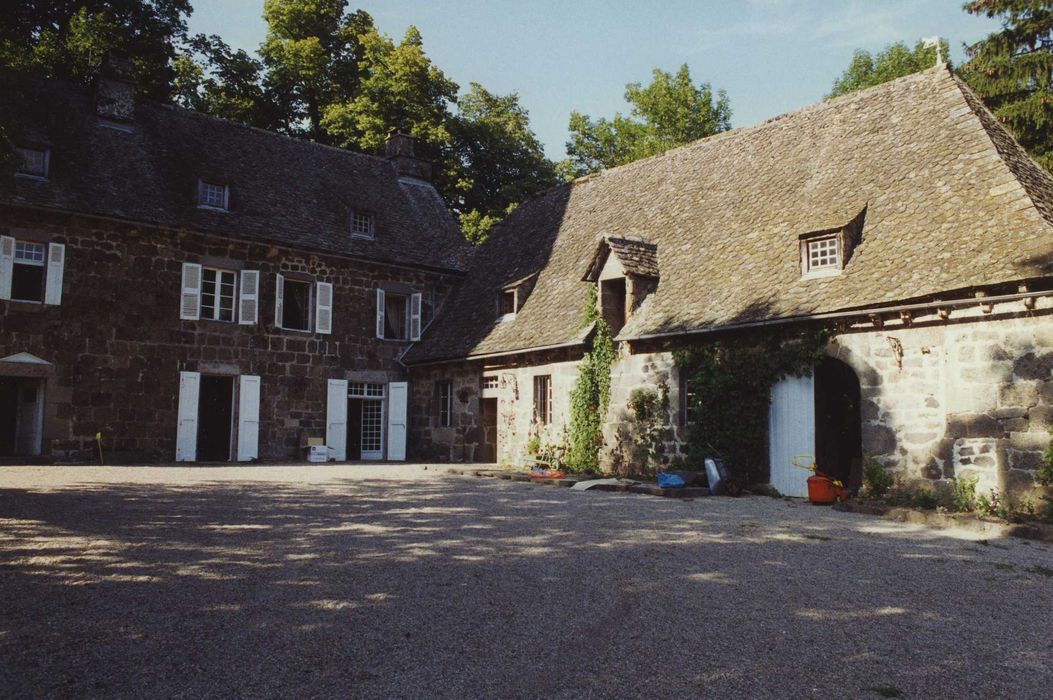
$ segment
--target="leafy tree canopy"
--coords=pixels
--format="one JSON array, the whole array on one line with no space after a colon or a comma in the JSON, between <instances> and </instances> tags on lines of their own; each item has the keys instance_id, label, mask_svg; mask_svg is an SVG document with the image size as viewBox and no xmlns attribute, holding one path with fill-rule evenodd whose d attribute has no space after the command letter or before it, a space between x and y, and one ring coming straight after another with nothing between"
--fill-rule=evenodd
<instances>
[{"instance_id":1,"label":"leafy tree canopy","mask_svg":"<svg viewBox=\"0 0 1053 700\"><path fill-rule=\"evenodd\" d=\"M912 49L902 42L893 43L875 55L863 50L856 50L849 66L834 83L833 88L827 99L833 98L862 89L871 87L936 66L936 47L919 40ZM949 47L947 41L940 39L942 60L947 60Z\"/></svg>"},{"instance_id":2,"label":"leafy tree canopy","mask_svg":"<svg viewBox=\"0 0 1053 700\"><path fill-rule=\"evenodd\" d=\"M566 147L570 159L560 165L560 173L565 177L574 177L634 161L730 129L731 107L723 90L714 93L709 83L694 84L686 63L674 74L655 68L651 83L645 87L638 82L626 85L625 99L632 105L630 116L616 115L611 119L602 118L594 121L589 116L576 112L571 113L569 127L571 135Z\"/></svg>"},{"instance_id":3,"label":"leafy tree canopy","mask_svg":"<svg viewBox=\"0 0 1053 700\"><path fill-rule=\"evenodd\" d=\"M173 64L177 49L186 35L186 20L192 10L188 0L6 0L0 6L0 68L22 72L28 72L80 82L89 80L101 65L105 54L112 51L130 57L135 77L141 93L155 99L166 100L170 98L176 73Z\"/></svg>"},{"instance_id":4,"label":"leafy tree canopy","mask_svg":"<svg viewBox=\"0 0 1053 700\"><path fill-rule=\"evenodd\" d=\"M968 60L961 68L962 76L1035 159L1053 173L1053 3L1048 0L976 0L963 6L967 12L1000 18L1003 29L967 48Z\"/></svg>"}]
</instances>

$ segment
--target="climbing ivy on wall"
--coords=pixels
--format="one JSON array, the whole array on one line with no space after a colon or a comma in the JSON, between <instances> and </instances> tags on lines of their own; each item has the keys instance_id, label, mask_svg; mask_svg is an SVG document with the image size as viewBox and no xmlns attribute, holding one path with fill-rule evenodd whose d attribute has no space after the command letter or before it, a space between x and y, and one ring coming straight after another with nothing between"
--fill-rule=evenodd
<instances>
[{"instance_id":1,"label":"climbing ivy on wall","mask_svg":"<svg viewBox=\"0 0 1053 700\"><path fill-rule=\"evenodd\" d=\"M729 471L739 479L748 483L763 479L767 473L767 436L771 386L786 376L805 376L821 358L830 335L824 330L810 330L805 332L740 336L702 342L674 353L675 362L682 372L687 372L687 385L689 390L687 464L691 468L703 470L703 458L714 455L722 456Z\"/></svg>"},{"instance_id":2,"label":"climbing ivy on wall","mask_svg":"<svg viewBox=\"0 0 1053 700\"><path fill-rule=\"evenodd\" d=\"M579 367L577 380L571 394L570 407L569 448L566 458L567 468L575 472L597 471L599 467L599 451L603 444L602 428L610 398L611 366L615 358L615 352L610 327L597 313L595 288L590 288L585 307L586 325L595 321L595 331L590 352L586 352Z\"/></svg>"}]
</instances>

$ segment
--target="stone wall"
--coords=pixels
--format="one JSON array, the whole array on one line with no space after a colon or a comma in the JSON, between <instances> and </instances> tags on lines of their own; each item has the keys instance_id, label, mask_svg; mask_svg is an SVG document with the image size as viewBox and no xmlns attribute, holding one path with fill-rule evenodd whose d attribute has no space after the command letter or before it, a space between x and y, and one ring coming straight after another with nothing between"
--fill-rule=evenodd
<instances>
[{"instance_id":1,"label":"stone wall","mask_svg":"<svg viewBox=\"0 0 1053 700\"><path fill-rule=\"evenodd\" d=\"M578 360L545 361L539 356L534 365L525 360L520 364L484 365L480 362L455 363L412 369L413 417L411 423L411 443L417 446L416 457L456 461L472 461L482 439L479 417L479 398L493 398L497 400L498 445L497 460L501 464L520 465L528 461L527 443L532 435L538 435L542 443L561 444L569 427L570 413L570 394L576 381ZM533 382L536 375L549 375L551 379L552 407L552 423L546 426L539 426L533 419ZM454 396L454 410L450 427L439 427L436 382L452 381ZM497 387L484 389L482 382L485 377L497 377Z\"/></svg>"},{"instance_id":2,"label":"stone wall","mask_svg":"<svg viewBox=\"0 0 1053 700\"><path fill-rule=\"evenodd\" d=\"M53 364L46 390L44 453L58 459L90 458L96 432L101 432L112 459L174 459L179 372L183 370L225 375L261 375L260 458L299 458L305 437L324 437L326 425L326 385L329 378L369 381L404 380L406 370L396 361L407 342L375 339L375 288L382 283L399 283L443 299L453 280L439 274L298 251L283 246L126 225L84 218L5 209L0 234L67 245L61 306L0 301L0 358L26 351ZM182 262L197 262L229 269L252 269L261 271L259 322L253 326L206 320L179 320ZM282 330L274 325L275 274L281 273L334 284L333 333L329 335Z\"/></svg>"}]
</instances>

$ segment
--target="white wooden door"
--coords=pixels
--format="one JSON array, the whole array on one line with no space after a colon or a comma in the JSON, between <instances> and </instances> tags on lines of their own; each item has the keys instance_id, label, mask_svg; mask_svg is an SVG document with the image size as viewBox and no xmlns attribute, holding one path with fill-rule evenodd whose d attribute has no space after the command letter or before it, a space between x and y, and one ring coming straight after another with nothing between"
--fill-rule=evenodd
<instances>
[{"instance_id":1,"label":"white wooden door","mask_svg":"<svg viewBox=\"0 0 1053 700\"><path fill-rule=\"evenodd\" d=\"M808 464L815 452L814 379L811 375L805 377L787 377L772 387L769 415L769 446L770 484L783 495L797 497L807 497L807 479L812 473L793 465L792 461L795 456L807 456L801 463Z\"/></svg>"},{"instance_id":2,"label":"white wooden door","mask_svg":"<svg viewBox=\"0 0 1053 700\"><path fill-rule=\"evenodd\" d=\"M406 460L407 415L408 395L408 383L404 382L389 382L388 403L388 459L402 461Z\"/></svg>"},{"instance_id":3,"label":"white wooden door","mask_svg":"<svg viewBox=\"0 0 1053 700\"><path fill-rule=\"evenodd\" d=\"M195 461L196 457L200 376L199 372L181 372L178 403L178 419L176 453L176 461Z\"/></svg>"},{"instance_id":4,"label":"white wooden door","mask_svg":"<svg viewBox=\"0 0 1053 700\"><path fill-rule=\"evenodd\" d=\"M348 398L348 380L330 379L328 383L327 403L326 444L329 449L329 456L338 461L346 461L347 414Z\"/></svg>"},{"instance_id":5,"label":"white wooden door","mask_svg":"<svg viewBox=\"0 0 1053 700\"><path fill-rule=\"evenodd\" d=\"M261 381L259 376L243 375L239 377L239 401L238 416L237 461L250 461L258 457L259 417Z\"/></svg>"}]
</instances>

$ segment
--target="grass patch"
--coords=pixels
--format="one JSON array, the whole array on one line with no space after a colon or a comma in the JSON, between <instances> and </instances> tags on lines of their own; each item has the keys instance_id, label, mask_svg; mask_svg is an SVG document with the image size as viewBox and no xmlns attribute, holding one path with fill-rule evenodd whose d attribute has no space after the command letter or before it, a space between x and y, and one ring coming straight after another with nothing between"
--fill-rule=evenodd
<instances>
[{"instance_id":1,"label":"grass patch","mask_svg":"<svg viewBox=\"0 0 1053 700\"><path fill-rule=\"evenodd\" d=\"M901 698L905 697L902 691L894 686L875 686L868 689L885 698Z\"/></svg>"},{"instance_id":2,"label":"grass patch","mask_svg":"<svg viewBox=\"0 0 1053 700\"><path fill-rule=\"evenodd\" d=\"M812 534L804 534L801 536L807 539L823 541L829 541L833 539L832 537L822 535Z\"/></svg>"},{"instance_id":3,"label":"grass patch","mask_svg":"<svg viewBox=\"0 0 1053 700\"><path fill-rule=\"evenodd\" d=\"M1053 568L1051 568L1040 566L1035 566L1028 569L1027 571L1031 573L1035 573L1047 577L1053 577Z\"/></svg>"}]
</instances>

